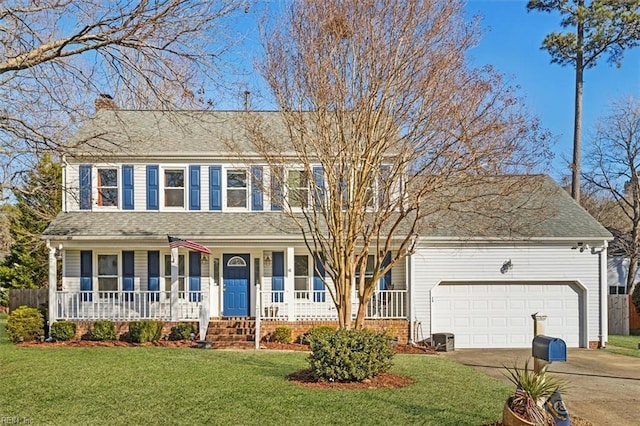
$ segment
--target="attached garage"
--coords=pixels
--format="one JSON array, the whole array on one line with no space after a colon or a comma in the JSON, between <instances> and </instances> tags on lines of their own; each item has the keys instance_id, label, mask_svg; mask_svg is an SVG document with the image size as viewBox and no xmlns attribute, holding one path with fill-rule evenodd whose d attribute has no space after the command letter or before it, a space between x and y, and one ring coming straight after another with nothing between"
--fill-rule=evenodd
<instances>
[{"instance_id":1,"label":"attached garage","mask_svg":"<svg viewBox=\"0 0 640 426\"><path fill-rule=\"evenodd\" d=\"M531 315L538 312L546 314L548 317L544 324L546 334L563 339L569 347L584 346L582 335L584 330L584 291L578 284L565 282L442 282L432 290L432 333L449 332L454 334L456 348L484 347L489 348L507 348L530 347L533 336L532 320Z\"/></svg>"}]
</instances>

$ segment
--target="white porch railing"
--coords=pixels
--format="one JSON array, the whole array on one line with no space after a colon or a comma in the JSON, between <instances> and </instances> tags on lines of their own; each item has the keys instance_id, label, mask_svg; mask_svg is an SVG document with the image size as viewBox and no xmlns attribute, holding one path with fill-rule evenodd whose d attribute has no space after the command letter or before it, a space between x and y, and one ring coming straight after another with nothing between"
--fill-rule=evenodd
<instances>
[{"instance_id":1,"label":"white porch railing","mask_svg":"<svg viewBox=\"0 0 640 426\"><path fill-rule=\"evenodd\" d=\"M171 299L171 291L96 291L78 292L56 291L54 300L55 318L61 320L99 320L126 321L146 319L152 319L169 321L173 318L180 320L199 320L202 293L198 291L178 292L177 314L172 316Z\"/></svg>"},{"instance_id":2,"label":"white porch railing","mask_svg":"<svg viewBox=\"0 0 640 426\"><path fill-rule=\"evenodd\" d=\"M261 291L259 299L261 307L259 311L262 319L287 321L310 320L337 320L337 312L329 293L325 291L297 291L293 292L279 291ZM407 304L406 300L407 290L378 290L374 294L367 308L366 319L403 319L407 317ZM357 313L358 303L357 298L354 297L352 312L354 319Z\"/></svg>"}]
</instances>

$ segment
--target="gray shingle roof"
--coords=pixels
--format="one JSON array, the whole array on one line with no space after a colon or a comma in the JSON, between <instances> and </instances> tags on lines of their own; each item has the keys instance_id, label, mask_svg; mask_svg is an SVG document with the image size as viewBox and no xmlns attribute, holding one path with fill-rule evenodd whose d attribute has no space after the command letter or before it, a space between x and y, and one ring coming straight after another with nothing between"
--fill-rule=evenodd
<instances>
[{"instance_id":1,"label":"gray shingle roof","mask_svg":"<svg viewBox=\"0 0 640 426\"><path fill-rule=\"evenodd\" d=\"M451 185L439 193L434 202L441 204L433 209L434 213L425 218L421 235L427 239L482 239L486 238L513 239L611 239L612 235L548 175L529 175L527 176L504 176L484 178L459 185Z\"/></svg>"},{"instance_id":2,"label":"gray shingle roof","mask_svg":"<svg viewBox=\"0 0 640 426\"><path fill-rule=\"evenodd\" d=\"M496 177L477 185L460 189L449 189L445 199L446 208L437 208L423 220L420 234L421 240L510 239L611 239L611 234L583 209L560 187L547 175ZM303 239L294 221L282 212L190 212L78 212L60 213L43 234L44 238L61 239L70 238L89 239L163 239L167 234L188 238L196 238L201 242L219 239L236 239L244 241L258 241L262 239Z\"/></svg>"},{"instance_id":3,"label":"gray shingle roof","mask_svg":"<svg viewBox=\"0 0 640 426\"><path fill-rule=\"evenodd\" d=\"M134 110L99 110L94 117L87 121L67 143L67 154L71 156L112 157L140 157L167 156L175 158L186 157L203 158L220 156L226 153L239 152L249 157L255 153L246 140L246 121L258 118L267 125L274 141L286 141L286 133L280 113L264 111L258 112L232 111L156 111Z\"/></svg>"}]
</instances>

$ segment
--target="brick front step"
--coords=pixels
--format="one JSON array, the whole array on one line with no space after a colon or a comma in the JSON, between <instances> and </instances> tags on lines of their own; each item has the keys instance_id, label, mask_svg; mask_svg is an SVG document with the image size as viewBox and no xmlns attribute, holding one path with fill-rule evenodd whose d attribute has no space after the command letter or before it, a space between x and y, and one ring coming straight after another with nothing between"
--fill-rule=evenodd
<instances>
[{"instance_id":1,"label":"brick front step","mask_svg":"<svg viewBox=\"0 0 640 426\"><path fill-rule=\"evenodd\" d=\"M249 349L254 347L255 331L255 320L251 320L246 318L227 318L223 319L213 319L209 322L206 335L206 341L211 342L211 348L219 349L222 348L242 348Z\"/></svg>"}]
</instances>

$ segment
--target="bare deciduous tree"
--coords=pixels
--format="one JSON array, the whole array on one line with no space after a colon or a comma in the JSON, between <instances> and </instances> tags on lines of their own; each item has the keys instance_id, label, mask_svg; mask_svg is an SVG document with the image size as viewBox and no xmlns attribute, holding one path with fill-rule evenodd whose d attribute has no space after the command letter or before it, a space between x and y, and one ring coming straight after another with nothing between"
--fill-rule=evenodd
<instances>
[{"instance_id":1,"label":"bare deciduous tree","mask_svg":"<svg viewBox=\"0 0 640 426\"><path fill-rule=\"evenodd\" d=\"M221 55L233 42L222 27L225 18L240 6L240 0L225 0L213 2L202 0L165 0L132 2L126 1L76 0L8 0L0 4L0 95L2 102L0 113L0 194L11 188L16 176L31 168L37 159L34 155L44 150L64 148L59 145L89 112L87 107L99 92L111 92L122 106L147 108L151 105L167 109L177 104L192 105L198 101L206 78L217 81Z\"/></svg>"},{"instance_id":2,"label":"bare deciduous tree","mask_svg":"<svg viewBox=\"0 0 640 426\"><path fill-rule=\"evenodd\" d=\"M311 253L322 253L328 288L337 309L341 328L352 325L352 291L355 284L358 303L355 326L363 326L367 305L382 276L414 250L416 239L424 230L426 216L455 206L451 182L459 188L490 175L530 170L546 151L545 135L521 108L513 89L492 69L470 69L465 55L476 40L476 24L465 20L461 2L446 0L399 2L392 0L330 0L321 2L309 0L292 3L284 21L264 30L265 58L260 67L280 110L284 129L273 128L257 115L248 114L247 128L255 150L265 159L277 184L285 193L272 192L272 196L296 222ZM283 165L298 164L294 173L283 170ZM370 256L374 255L375 263L371 269ZM275 137L279 132L287 137Z\"/></svg>"},{"instance_id":3,"label":"bare deciduous tree","mask_svg":"<svg viewBox=\"0 0 640 426\"><path fill-rule=\"evenodd\" d=\"M603 119L597 126L592 146L586 158L587 171L582 176L588 188L607 202L602 203L601 210L598 214L602 223L609 228L616 237L614 251L618 251L629 258L629 270L627 276L627 289L629 293L632 291L640 257L640 184L637 171L640 170L640 101L634 97L616 101L612 106L610 115Z\"/></svg>"}]
</instances>

